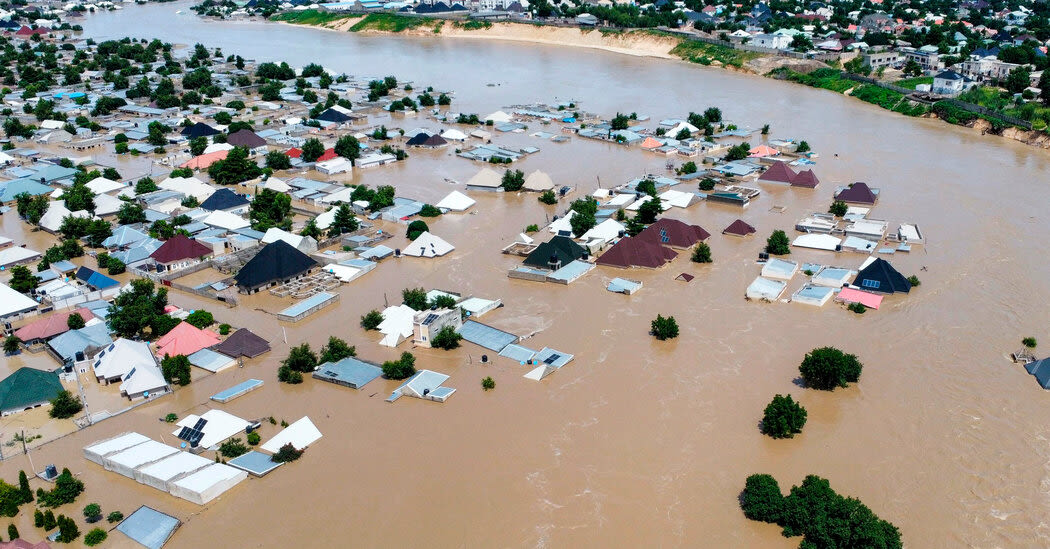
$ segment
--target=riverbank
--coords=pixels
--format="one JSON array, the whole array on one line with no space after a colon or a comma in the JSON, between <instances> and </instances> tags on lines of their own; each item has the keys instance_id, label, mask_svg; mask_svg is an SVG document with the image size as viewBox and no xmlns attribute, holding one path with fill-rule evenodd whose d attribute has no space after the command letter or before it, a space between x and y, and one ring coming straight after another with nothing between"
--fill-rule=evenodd
<instances>
[{"instance_id":1,"label":"riverbank","mask_svg":"<svg viewBox=\"0 0 1050 549\"><path fill-rule=\"evenodd\" d=\"M767 55L735 49L658 31L645 29L618 31L551 26L531 23L441 19L382 13L363 15L336 14L312 10L277 14L272 20L285 24L306 25L334 31L380 35L395 34L497 40L594 49L633 56L678 60L785 80L841 93L897 113L912 117L936 118L950 124L972 128L984 135L992 134L1044 149L1050 148L1050 135L1043 131L1017 127L995 117L973 113L944 102L928 105L909 100L902 93L844 78L839 71L819 61Z\"/></svg>"}]
</instances>

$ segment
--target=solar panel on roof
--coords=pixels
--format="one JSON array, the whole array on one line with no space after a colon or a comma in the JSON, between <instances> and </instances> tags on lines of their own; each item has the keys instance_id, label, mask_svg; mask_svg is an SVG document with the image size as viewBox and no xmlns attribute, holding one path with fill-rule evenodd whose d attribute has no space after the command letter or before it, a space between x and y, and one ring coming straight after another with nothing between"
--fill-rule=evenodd
<instances>
[{"instance_id":1,"label":"solar panel on roof","mask_svg":"<svg viewBox=\"0 0 1050 549\"><path fill-rule=\"evenodd\" d=\"M438 318L438 314L428 314L428 315L422 323L424 325L428 325Z\"/></svg>"},{"instance_id":2,"label":"solar panel on roof","mask_svg":"<svg viewBox=\"0 0 1050 549\"><path fill-rule=\"evenodd\" d=\"M202 430L208 420L201 418L196 423L193 428L195 430Z\"/></svg>"},{"instance_id":3,"label":"solar panel on roof","mask_svg":"<svg viewBox=\"0 0 1050 549\"><path fill-rule=\"evenodd\" d=\"M191 429L187 427L183 427L177 436L177 438L184 440L188 440L190 435Z\"/></svg>"},{"instance_id":4,"label":"solar panel on roof","mask_svg":"<svg viewBox=\"0 0 1050 549\"><path fill-rule=\"evenodd\" d=\"M551 365L556 361L562 357L558 354L553 354L546 359L545 358L544 363Z\"/></svg>"}]
</instances>

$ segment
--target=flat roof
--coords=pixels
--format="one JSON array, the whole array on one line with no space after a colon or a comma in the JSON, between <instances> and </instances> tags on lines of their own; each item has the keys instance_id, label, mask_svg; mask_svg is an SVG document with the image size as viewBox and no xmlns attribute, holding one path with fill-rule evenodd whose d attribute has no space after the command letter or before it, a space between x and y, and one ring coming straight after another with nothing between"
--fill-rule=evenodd
<instances>
[{"instance_id":1,"label":"flat roof","mask_svg":"<svg viewBox=\"0 0 1050 549\"><path fill-rule=\"evenodd\" d=\"M263 385L264 381L256 379L249 379L230 388L222 391L211 396L210 399L224 403L240 396Z\"/></svg>"},{"instance_id":2,"label":"flat roof","mask_svg":"<svg viewBox=\"0 0 1050 549\"><path fill-rule=\"evenodd\" d=\"M519 362L523 364L531 360L536 355L536 351L516 344L510 344L505 347L499 352L499 356L506 357Z\"/></svg>"},{"instance_id":3,"label":"flat roof","mask_svg":"<svg viewBox=\"0 0 1050 549\"><path fill-rule=\"evenodd\" d=\"M128 466L132 468L136 468L141 465L153 462L178 452L176 448L167 445L153 440L148 441L112 455L108 457L109 460L120 465Z\"/></svg>"},{"instance_id":4,"label":"flat roof","mask_svg":"<svg viewBox=\"0 0 1050 549\"><path fill-rule=\"evenodd\" d=\"M150 549L160 549L168 540L181 523L177 518L170 516L148 507L142 506L119 524L116 529L138 543Z\"/></svg>"},{"instance_id":5,"label":"flat roof","mask_svg":"<svg viewBox=\"0 0 1050 549\"><path fill-rule=\"evenodd\" d=\"M181 474L192 472L214 463L214 461L192 453L186 452L179 452L152 464L138 470L141 474L162 480L167 481Z\"/></svg>"},{"instance_id":6,"label":"flat roof","mask_svg":"<svg viewBox=\"0 0 1050 549\"><path fill-rule=\"evenodd\" d=\"M188 357L191 364L211 372L216 372L231 366L236 363L236 359L230 357L207 348L198 351L192 354Z\"/></svg>"},{"instance_id":7,"label":"flat roof","mask_svg":"<svg viewBox=\"0 0 1050 549\"><path fill-rule=\"evenodd\" d=\"M508 345L518 342L520 338L516 335L492 327L473 320L467 320L458 331L465 340L485 348L498 352L505 348Z\"/></svg>"},{"instance_id":8,"label":"flat roof","mask_svg":"<svg viewBox=\"0 0 1050 549\"><path fill-rule=\"evenodd\" d=\"M251 451L229 461L228 464L242 470L259 477L264 476L284 463L274 463L269 455L255 451Z\"/></svg>"},{"instance_id":9,"label":"flat roof","mask_svg":"<svg viewBox=\"0 0 1050 549\"><path fill-rule=\"evenodd\" d=\"M92 452L104 456L116 452L125 450L131 447L152 440L148 437L136 432L128 432L109 439L97 442L84 448L84 452Z\"/></svg>"},{"instance_id":10,"label":"flat roof","mask_svg":"<svg viewBox=\"0 0 1050 549\"><path fill-rule=\"evenodd\" d=\"M572 282L595 267L594 264L586 262L575 260L548 275L548 278L558 280L564 280L568 282Z\"/></svg>"},{"instance_id":11,"label":"flat roof","mask_svg":"<svg viewBox=\"0 0 1050 549\"><path fill-rule=\"evenodd\" d=\"M321 305L332 299L336 298L336 295L328 292L320 292L289 307L278 313L279 316L296 317L308 311L313 308Z\"/></svg>"},{"instance_id":12,"label":"flat roof","mask_svg":"<svg viewBox=\"0 0 1050 549\"><path fill-rule=\"evenodd\" d=\"M376 365L365 362L352 357L348 357L335 363L327 362L321 365L313 374L314 378L345 384L357 389L362 387L382 374L382 369Z\"/></svg>"},{"instance_id":13,"label":"flat roof","mask_svg":"<svg viewBox=\"0 0 1050 549\"><path fill-rule=\"evenodd\" d=\"M199 493L204 491L218 483L231 479L241 474L241 471L228 465L219 463L212 463L211 465L200 470L199 471L176 482L175 486L187 489L191 491Z\"/></svg>"}]
</instances>

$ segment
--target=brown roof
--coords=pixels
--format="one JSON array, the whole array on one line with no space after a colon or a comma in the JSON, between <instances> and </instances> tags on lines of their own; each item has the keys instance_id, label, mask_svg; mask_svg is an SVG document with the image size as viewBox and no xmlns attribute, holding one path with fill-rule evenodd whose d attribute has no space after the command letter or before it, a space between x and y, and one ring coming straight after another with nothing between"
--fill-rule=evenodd
<instances>
[{"instance_id":1,"label":"brown roof","mask_svg":"<svg viewBox=\"0 0 1050 549\"><path fill-rule=\"evenodd\" d=\"M165 264L187 259L204 257L213 253L212 248L185 236L180 234L169 239L149 256L158 262Z\"/></svg>"},{"instance_id":2,"label":"brown roof","mask_svg":"<svg viewBox=\"0 0 1050 549\"><path fill-rule=\"evenodd\" d=\"M628 237L622 239L598 258L596 264L625 268L635 266L653 268L660 267L677 257L677 253L669 248L634 237Z\"/></svg>"},{"instance_id":3,"label":"brown roof","mask_svg":"<svg viewBox=\"0 0 1050 549\"><path fill-rule=\"evenodd\" d=\"M785 162L779 161L773 163L771 167L759 177L759 181L770 181L791 184L796 176L796 175L788 166Z\"/></svg>"},{"instance_id":4,"label":"brown roof","mask_svg":"<svg viewBox=\"0 0 1050 549\"><path fill-rule=\"evenodd\" d=\"M728 234L738 236L746 236L755 233L756 229L754 227L740 219L737 219L723 230L721 234Z\"/></svg>"},{"instance_id":5,"label":"brown roof","mask_svg":"<svg viewBox=\"0 0 1050 549\"><path fill-rule=\"evenodd\" d=\"M792 186L799 187L814 188L819 184L819 180L812 170L806 170L798 173L795 178L791 183Z\"/></svg>"},{"instance_id":6,"label":"brown roof","mask_svg":"<svg viewBox=\"0 0 1050 549\"><path fill-rule=\"evenodd\" d=\"M834 197L838 200L846 202L870 205L876 204L877 196L866 183L861 182L857 182L840 192Z\"/></svg>"},{"instance_id":7,"label":"brown roof","mask_svg":"<svg viewBox=\"0 0 1050 549\"><path fill-rule=\"evenodd\" d=\"M227 136L227 143L231 145L252 149L266 145L266 141L252 131L247 129L242 129Z\"/></svg>"},{"instance_id":8,"label":"brown roof","mask_svg":"<svg viewBox=\"0 0 1050 549\"><path fill-rule=\"evenodd\" d=\"M679 248L687 248L693 246L696 242L705 240L710 237L709 233L701 227L696 225L691 225L675 219L661 218L649 226L636 236L638 238L651 243Z\"/></svg>"},{"instance_id":9,"label":"brown roof","mask_svg":"<svg viewBox=\"0 0 1050 549\"><path fill-rule=\"evenodd\" d=\"M212 347L213 350L234 358L245 356L251 358L258 356L270 350L270 345L266 340L247 329L243 328L233 333L231 336L224 341Z\"/></svg>"}]
</instances>

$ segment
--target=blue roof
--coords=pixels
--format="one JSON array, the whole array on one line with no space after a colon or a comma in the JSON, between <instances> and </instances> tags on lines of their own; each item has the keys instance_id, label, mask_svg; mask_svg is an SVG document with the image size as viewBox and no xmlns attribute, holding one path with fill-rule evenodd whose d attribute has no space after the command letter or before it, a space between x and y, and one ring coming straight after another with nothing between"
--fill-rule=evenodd
<instances>
[{"instance_id":1,"label":"blue roof","mask_svg":"<svg viewBox=\"0 0 1050 549\"><path fill-rule=\"evenodd\" d=\"M283 464L283 463L274 463L269 455L255 451L251 451L231 460L227 463L230 465L248 472L253 475L261 477L265 475Z\"/></svg>"},{"instance_id":2,"label":"blue roof","mask_svg":"<svg viewBox=\"0 0 1050 549\"><path fill-rule=\"evenodd\" d=\"M485 348L498 352L505 348L508 345L518 342L520 338L515 335L472 320L468 320L460 327L459 332L465 340Z\"/></svg>"},{"instance_id":3,"label":"blue roof","mask_svg":"<svg viewBox=\"0 0 1050 549\"><path fill-rule=\"evenodd\" d=\"M191 354L188 358L191 364L211 372L215 372L229 365L234 360L230 357L206 348Z\"/></svg>"},{"instance_id":4,"label":"blue roof","mask_svg":"<svg viewBox=\"0 0 1050 549\"><path fill-rule=\"evenodd\" d=\"M503 356L522 363L528 362L536 355L536 351L516 344L509 344L505 348L499 352L499 356Z\"/></svg>"},{"instance_id":5,"label":"blue roof","mask_svg":"<svg viewBox=\"0 0 1050 549\"><path fill-rule=\"evenodd\" d=\"M88 347L103 347L113 342L106 323L102 322L76 330L71 330L57 336L47 343L63 360L74 359L76 352L82 352Z\"/></svg>"},{"instance_id":6,"label":"blue roof","mask_svg":"<svg viewBox=\"0 0 1050 549\"><path fill-rule=\"evenodd\" d=\"M120 286L119 282L105 275L86 267L80 267L76 273L76 278L88 285L98 290L102 290L110 288L114 286Z\"/></svg>"},{"instance_id":7,"label":"blue roof","mask_svg":"<svg viewBox=\"0 0 1050 549\"><path fill-rule=\"evenodd\" d=\"M47 194L53 191L51 187L30 179L17 179L4 183L0 183L2 190L0 190L0 202L9 202L14 200L20 194L25 193L33 196L38 195Z\"/></svg>"},{"instance_id":8,"label":"blue roof","mask_svg":"<svg viewBox=\"0 0 1050 549\"><path fill-rule=\"evenodd\" d=\"M550 279L559 280L563 280L567 282L572 282L595 267L594 264L582 261L575 260L546 276Z\"/></svg>"},{"instance_id":9,"label":"blue roof","mask_svg":"<svg viewBox=\"0 0 1050 549\"><path fill-rule=\"evenodd\" d=\"M547 347L545 347L533 357L533 363L538 364L543 363L558 369L573 360L574 355L555 350Z\"/></svg>"},{"instance_id":10,"label":"blue roof","mask_svg":"<svg viewBox=\"0 0 1050 549\"><path fill-rule=\"evenodd\" d=\"M607 287L608 291L619 293L622 293L626 291L634 291L641 287L641 284L637 282L621 278L616 278L611 281Z\"/></svg>"},{"instance_id":11,"label":"blue roof","mask_svg":"<svg viewBox=\"0 0 1050 549\"><path fill-rule=\"evenodd\" d=\"M127 246L131 244L146 239L148 235L132 227L123 225L116 228L111 236L107 238L102 242L103 246L109 248Z\"/></svg>"},{"instance_id":12,"label":"blue roof","mask_svg":"<svg viewBox=\"0 0 1050 549\"><path fill-rule=\"evenodd\" d=\"M279 316L284 316L295 317L307 311L312 308L322 304L333 298L333 294L326 292L320 292L289 307L278 313Z\"/></svg>"},{"instance_id":13,"label":"blue roof","mask_svg":"<svg viewBox=\"0 0 1050 549\"><path fill-rule=\"evenodd\" d=\"M315 378L340 384L359 389L382 374L382 369L376 365L365 362L352 357L348 357L336 363L328 362L321 364L313 374Z\"/></svg>"},{"instance_id":14,"label":"blue roof","mask_svg":"<svg viewBox=\"0 0 1050 549\"><path fill-rule=\"evenodd\" d=\"M142 506L119 524L116 529L138 543L150 549L159 549L164 545L181 523L177 518L170 516L148 507Z\"/></svg>"},{"instance_id":15,"label":"blue roof","mask_svg":"<svg viewBox=\"0 0 1050 549\"><path fill-rule=\"evenodd\" d=\"M73 177L77 174L77 170L72 168L66 168L58 165L50 164L42 166L34 172L34 174L28 177L39 182L42 178L46 182L50 183L62 179L68 179Z\"/></svg>"},{"instance_id":16,"label":"blue roof","mask_svg":"<svg viewBox=\"0 0 1050 549\"><path fill-rule=\"evenodd\" d=\"M249 379L230 388L222 391L211 396L210 399L224 403L242 395L264 384L263 380L253 379Z\"/></svg>"}]
</instances>

